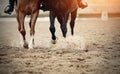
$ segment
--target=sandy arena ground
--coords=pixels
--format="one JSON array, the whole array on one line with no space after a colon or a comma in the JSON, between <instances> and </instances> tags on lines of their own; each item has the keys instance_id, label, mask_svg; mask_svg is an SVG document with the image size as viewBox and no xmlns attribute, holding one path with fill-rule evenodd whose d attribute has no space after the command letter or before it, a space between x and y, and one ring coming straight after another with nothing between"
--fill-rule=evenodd
<instances>
[{"instance_id":1,"label":"sandy arena ground","mask_svg":"<svg viewBox=\"0 0 120 74\"><path fill-rule=\"evenodd\" d=\"M120 18L116 18L114 19L112 18L106 21L103 21L99 19L78 19L76 20L75 31L75 35L73 36L70 35L70 28L68 23L68 30L67 37L65 40L62 36L61 30L60 30L58 22L56 20L56 35L58 38L57 42L55 45L51 43L51 35L49 31L49 21L42 18L38 20L36 24L35 45L35 49L29 50L30 49L25 49L20 47L20 35L17 29L17 21L13 18L4 18L6 19L0 18L0 74L120 74ZM26 19L26 23L25 24L27 33L26 37L29 44L29 38L30 40L29 32L28 19Z\"/></svg>"}]
</instances>

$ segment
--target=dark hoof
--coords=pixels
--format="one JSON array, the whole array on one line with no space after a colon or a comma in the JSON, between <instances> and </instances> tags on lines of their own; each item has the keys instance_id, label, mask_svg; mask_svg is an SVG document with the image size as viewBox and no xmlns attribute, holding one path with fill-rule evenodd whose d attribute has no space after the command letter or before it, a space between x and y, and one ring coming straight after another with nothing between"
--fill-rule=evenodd
<instances>
[{"instance_id":1,"label":"dark hoof","mask_svg":"<svg viewBox=\"0 0 120 74\"><path fill-rule=\"evenodd\" d=\"M56 40L52 40L51 42L52 44L56 44Z\"/></svg>"},{"instance_id":2,"label":"dark hoof","mask_svg":"<svg viewBox=\"0 0 120 74\"><path fill-rule=\"evenodd\" d=\"M23 47L28 49L28 44L26 42L23 46Z\"/></svg>"}]
</instances>

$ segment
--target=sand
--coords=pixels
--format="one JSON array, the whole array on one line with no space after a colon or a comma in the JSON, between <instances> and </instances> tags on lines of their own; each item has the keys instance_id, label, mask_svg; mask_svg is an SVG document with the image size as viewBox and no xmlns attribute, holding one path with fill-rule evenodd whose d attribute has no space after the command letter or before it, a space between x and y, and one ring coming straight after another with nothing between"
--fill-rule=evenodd
<instances>
[{"instance_id":1,"label":"sand","mask_svg":"<svg viewBox=\"0 0 120 74\"><path fill-rule=\"evenodd\" d=\"M10 21L11 20L6 20L0 21L0 74L120 74L120 18L110 18L109 20L103 21L99 19L79 19L79 17L76 21L75 30L75 35L71 37L69 23L68 26L68 30L67 37L63 39L62 34L58 23L56 20L56 29L57 43L52 45L51 40L51 35L49 31L49 21L44 21L40 19L38 20L36 24L35 43L35 48L30 50L20 47L20 35L17 29L17 22L16 20ZM30 39L29 35L29 31L28 20L25 24L26 29L27 33L26 37L29 44L29 39Z\"/></svg>"}]
</instances>

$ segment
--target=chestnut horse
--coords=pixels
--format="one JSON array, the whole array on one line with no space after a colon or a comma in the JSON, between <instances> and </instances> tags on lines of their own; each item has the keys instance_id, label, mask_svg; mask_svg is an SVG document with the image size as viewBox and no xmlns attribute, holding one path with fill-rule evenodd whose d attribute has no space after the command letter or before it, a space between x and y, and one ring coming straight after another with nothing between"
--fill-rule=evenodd
<instances>
[{"instance_id":1,"label":"chestnut horse","mask_svg":"<svg viewBox=\"0 0 120 74\"><path fill-rule=\"evenodd\" d=\"M22 40L22 46L25 48L33 49L34 45L34 39L35 29L35 25L39 12L40 0L16 0L15 6L16 16L18 24L18 29L21 34ZM29 24L30 28L30 40L29 45L26 41L26 36L25 38L26 33L24 25L25 17L26 15L30 15L30 20Z\"/></svg>"}]
</instances>

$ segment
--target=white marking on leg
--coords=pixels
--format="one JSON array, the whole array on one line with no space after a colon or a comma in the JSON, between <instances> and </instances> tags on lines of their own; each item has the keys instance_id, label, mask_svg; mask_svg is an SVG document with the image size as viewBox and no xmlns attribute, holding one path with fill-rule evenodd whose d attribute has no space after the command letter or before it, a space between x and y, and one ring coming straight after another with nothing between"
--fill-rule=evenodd
<instances>
[{"instance_id":1,"label":"white marking on leg","mask_svg":"<svg viewBox=\"0 0 120 74\"><path fill-rule=\"evenodd\" d=\"M24 48L28 48L28 44L26 40L23 40L24 44L23 45Z\"/></svg>"},{"instance_id":2,"label":"white marking on leg","mask_svg":"<svg viewBox=\"0 0 120 74\"><path fill-rule=\"evenodd\" d=\"M29 49L33 49L34 47L34 36L31 36L30 39L29 45Z\"/></svg>"},{"instance_id":3,"label":"white marking on leg","mask_svg":"<svg viewBox=\"0 0 120 74\"><path fill-rule=\"evenodd\" d=\"M23 43L24 44L22 35L20 33L20 47L23 47Z\"/></svg>"},{"instance_id":4,"label":"white marking on leg","mask_svg":"<svg viewBox=\"0 0 120 74\"><path fill-rule=\"evenodd\" d=\"M20 37L20 46L26 48L28 48L28 44L26 40L23 40L23 38L21 34Z\"/></svg>"}]
</instances>

